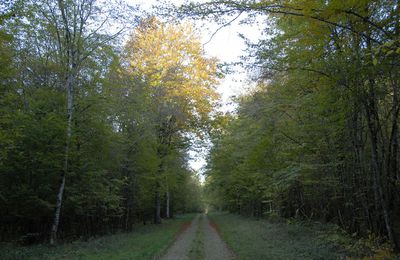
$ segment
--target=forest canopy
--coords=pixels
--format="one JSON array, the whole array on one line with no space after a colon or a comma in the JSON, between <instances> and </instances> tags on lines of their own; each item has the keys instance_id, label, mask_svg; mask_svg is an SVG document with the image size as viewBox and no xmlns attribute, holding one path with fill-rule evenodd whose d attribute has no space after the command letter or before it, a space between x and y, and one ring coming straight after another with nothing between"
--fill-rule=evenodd
<instances>
[{"instance_id":1,"label":"forest canopy","mask_svg":"<svg viewBox=\"0 0 400 260\"><path fill-rule=\"evenodd\" d=\"M92 0L5 1L0 8L0 240L11 240L27 233L38 234L53 243L59 238L76 237L131 229L135 223L150 221L157 223L178 213L203 210L205 201L212 207L254 217L287 218L335 223L355 237L377 237L390 242L393 247L399 249L400 203L399 85L400 81L400 12L398 0L267 0L263 1L231 0L187 3L181 6L160 5L154 10L163 17L145 14L136 7L117 0L98 1ZM247 52L242 60L254 77L255 87L237 98L237 110L230 113L221 113L217 89L221 76L217 59L205 55L200 35L188 19L220 22L219 30L234 22L251 23L262 17L263 36L255 43L242 36L247 43ZM200 184L199 177L188 165L188 152L199 139L212 144L208 155L204 187ZM165 22L167 16L175 22Z\"/></svg>"},{"instance_id":2,"label":"forest canopy","mask_svg":"<svg viewBox=\"0 0 400 260\"><path fill-rule=\"evenodd\" d=\"M215 203L220 207L225 207L235 212L250 215L322 220L336 223L356 236L372 234L386 237L398 248L397 234L400 230L400 218L399 116L400 14L398 1L270 1L214 1L198 5L190 4L180 8L181 13L193 17L207 17L218 20L225 25L244 13L254 17L265 16L269 22L264 30L266 37L249 45L250 55L255 61L248 66L257 73L258 85L254 91L240 98L237 114L229 119L225 129L212 137L214 145L208 160L208 189L220 198Z\"/></svg>"},{"instance_id":3,"label":"forest canopy","mask_svg":"<svg viewBox=\"0 0 400 260\"><path fill-rule=\"evenodd\" d=\"M1 55L1 72L0 178L1 240L9 240L28 233L46 240L51 232L50 242L55 243L57 238L88 236L121 230L131 230L135 223L148 221L161 222L161 217L169 218L178 213L202 210L199 176L188 167L188 150L191 144L189 134L204 133L211 123L209 117L218 98L215 87L218 82L215 59L204 56L199 38L190 24L165 24L154 17L140 16L137 10L124 6L117 6L117 2L88 0L74 1L17 1L4 4L5 10L1 17L0 49ZM130 33L128 41L121 46L121 38ZM112 21L115 25L113 30L108 29Z\"/></svg>"}]
</instances>

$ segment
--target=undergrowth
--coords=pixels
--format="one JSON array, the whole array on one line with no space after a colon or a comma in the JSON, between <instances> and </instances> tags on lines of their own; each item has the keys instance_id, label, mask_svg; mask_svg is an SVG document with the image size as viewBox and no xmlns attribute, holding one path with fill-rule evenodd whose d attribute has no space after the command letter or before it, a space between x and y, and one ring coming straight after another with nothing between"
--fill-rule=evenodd
<instances>
[{"instance_id":1,"label":"undergrowth","mask_svg":"<svg viewBox=\"0 0 400 260\"><path fill-rule=\"evenodd\" d=\"M25 247L17 246L10 244L0 244L0 259L136 259L141 260L148 259L152 259L156 257L168 247L173 241L175 236L179 231L184 223L192 220L195 215L189 214L187 215L179 216L171 220L166 220L160 225L152 225L138 226L133 232L116 234L93 239L88 241L76 241L59 245L54 247L46 245L37 245Z\"/></svg>"},{"instance_id":2,"label":"undergrowth","mask_svg":"<svg viewBox=\"0 0 400 260\"><path fill-rule=\"evenodd\" d=\"M336 225L305 222L299 222L291 220L283 221L277 221L259 220L226 213L211 213L210 218L219 226L223 238L241 260L246 260L261 259L265 260L272 259L364 259L396 259L396 256L391 252L390 248L380 245L380 247L374 247L371 245L373 238L365 239L356 239L345 232Z\"/></svg>"}]
</instances>

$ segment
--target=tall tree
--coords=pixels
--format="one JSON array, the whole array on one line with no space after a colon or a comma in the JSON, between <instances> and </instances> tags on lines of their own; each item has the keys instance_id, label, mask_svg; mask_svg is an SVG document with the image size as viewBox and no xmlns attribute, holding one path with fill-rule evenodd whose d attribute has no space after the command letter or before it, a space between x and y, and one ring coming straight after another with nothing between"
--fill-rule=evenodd
<instances>
[{"instance_id":1,"label":"tall tree","mask_svg":"<svg viewBox=\"0 0 400 260\"><path fill-rule=\"evenodd\" d=\"M272 181L285 180L282 190L274 191L279 194L289 193L283 201L279 198L265 200L275 204L281 200L281 213L292 215L307 208L315 217L317 211L321 218L328 219L334 217L337 222L353 231L362 232L360 226L367 226L379 234L385 234L398 249L394 221L398 218L399 210L392 201L398 200L398 187L394 185L397 173L398 141L398 75L395 69L398 65L399 41L398 1L365 1L215 1L199 4L184 5L180 10L180 14L196 17L208 16L226 24L245 12L255 15L265 15L269 18L271 28L265 28L270 38L253 45L253 54L258 63L249 66L257 66L260 78L269 85L264 92L270 103L261 102L255 97L243 103L239 113L238 126L226 138L240 138L249 151L240 154L244 161L241 168L237 167L239 174L234 179L239 187L251 189L245 185L258 176L251 177L248 181L240 182L246 173L253 173L255 164L246 161L260 152L251 153L251 149L260 149L240 134L242 130L241 124L254 117L254 125L266 128L256 116L263 114L268 117L269 135L263 148L266 153L277 138L287 139L274 154L280 154L280 149L286 150L288 156L286 161L297 162L291 165L281 161L281 166L265 165L271 172ZM306 192L312 193L305 184L305 179L317 186L322 190L333 192L336 198L329 202L319 194L314 201L305 204ZM325 182L318 181L316 169L330 178ZM271 109L281 114L284 118L277 118L267 111ZM364 205L357 211L352 210L349 205ZM318 122L330 125L331 120L336 120L328 130ZM265 109L258 112L250 112L252 107ZM250 134L263 137L265 133L254 132ZM264 163L270 160L256 159L257 164ZM214 170L215 177L224 172ZM293 91L297 96L287 92L284 87ZM318 142L319 148L313 147L312 142ZM337 100L330 100L329 95L335 96ZM246 198L237 198L241 204ZM249 201L259 200L258 195ZM363 218L358 224L355 219Z\"/></svg>"},{"instance_id":2,"label":"tall tree","mask_svg":"<svg viewBox=\"0 0 400 260\"><path fill-rule=\"evenodd\" d=\"M126 46L126 61L129 65L128 70L145 84L151 98L155 105L154 110L156 117L155 125L158 138L157 154L160 160L155 186L155 223L161 223L161 199L161 183L165 175L166 159L172 149L177 149L177 140L182 139L186 133L199 133L204 130L209 120L209 116L216 102L217 96L214 86L217 82L216 65L216 60L207 58L203 55L200 40L189 24L175 25L164 24L151 17L142 21L140 26L135 30ZM167 206L169 203L170 187L166 186ZM165 211L169 212L169 206Z\"/></svg>"},{"instance_id":3,"label":"tall tree","mask_svg":"<svg viewBox=\"0 0 400 260\"><path fill-rule=\"evenodd\" d=\"M64 149L64 158L63 169L60 175L60 181L55 208L54 218L51 230L50 243L54 244L56 239L64 193L66 178L69 172L70 148L73 129L73 124L74 108L76 104L74 100L75 94L80 85L81 73L86 64L85 63L95 55L97 49L109 43L121 33L120 29L116 32L110 33L106 29L110 24L112 18L116 16L120 10L119 8L113 8L111 3L100 3L94 0L48 1L39 1L27 2L25 7L28 20L22 22L27 26L36 25L38 29L37 33L27 32L30 34L37 34L44 33L41 39L36 37L36 49L55 56L50 58L56 63L59 68L55 83L65 89L66 95L66 133Z\"/></svg>"}]
</instances>

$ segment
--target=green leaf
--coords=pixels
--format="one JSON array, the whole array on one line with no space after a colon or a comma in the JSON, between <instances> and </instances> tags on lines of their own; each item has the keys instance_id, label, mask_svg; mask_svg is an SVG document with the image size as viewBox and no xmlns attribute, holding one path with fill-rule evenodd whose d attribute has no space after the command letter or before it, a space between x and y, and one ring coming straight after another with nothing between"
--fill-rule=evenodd
<instances>
[{"instance_id":1,"label":"green leaf","mask_svg":"<svg viewBox=\"0 0 400 260\"><path fill-rule=\"evenodd\" d=\"M394 53L394 50L391 50L387 52L386 55L387 56L389 56Z\"/></svg>"}]
</instances>

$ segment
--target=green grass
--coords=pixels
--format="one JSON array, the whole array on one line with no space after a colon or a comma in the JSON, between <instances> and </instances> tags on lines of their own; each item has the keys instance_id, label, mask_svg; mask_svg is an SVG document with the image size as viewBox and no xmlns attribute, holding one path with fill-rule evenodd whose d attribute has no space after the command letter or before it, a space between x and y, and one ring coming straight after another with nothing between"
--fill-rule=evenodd
<instances>
[{"instance_id":1,"label":"green grass","mask_svg":"<svg viewBox=\"0 0 400 260\"><path fill-rule=\"evenodd\" d=\"M188 214L189 215L179 216L176 219L164 221L162 225L154 225L138 226L132 233L122 233L113 235L105 236L87 241L77 241L53 247L45 245L38 245L26 247L19 247L7 244L0 245L0 259L141 259L152 259L160 254L170 246L180 229L182 224L193 219L194 215Z\"/></svg>"},{"instance_id":2,"label":"green grass","mask_svg":"<svg viewBox=\"0 0 400 260\"><path fill-rule=\"evenodd\" d=\"M311 225L307 225L299 223L272 223L265 220L259 220L248 218L226 213L211 213L210 217L219 227L222 237L241 260L252 259L250 260L287 259L345 259L344 257L354 254L347 249L351 243L355 242L338 229L335 229L333 225L325 225L319 224Z\"/></svg>"}]
</instances>

